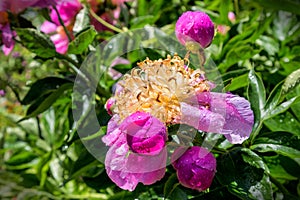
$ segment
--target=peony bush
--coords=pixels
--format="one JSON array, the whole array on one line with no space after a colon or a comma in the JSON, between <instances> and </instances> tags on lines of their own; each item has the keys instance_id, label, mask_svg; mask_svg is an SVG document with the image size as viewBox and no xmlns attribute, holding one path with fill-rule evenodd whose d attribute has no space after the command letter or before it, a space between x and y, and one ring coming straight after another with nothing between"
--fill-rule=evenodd
<instances>
[{"instance_id":1,"label":"peony bush","mask_svg":"<svg viewBox=\"0 0 300 200\"><path fill-rule=\"evenodd\" d=\"M258 2L188 1L103 0L93 0L2 0L0 4L0 105L0 145L1 149L0 190L0 199L206 199L299 199L300 192L299 171L300 144L299 135L300 126L299 105L300 94L299 81L299 19L298 3L289 1L278 2L267 0Z\"/></svg>"}]
</instances>

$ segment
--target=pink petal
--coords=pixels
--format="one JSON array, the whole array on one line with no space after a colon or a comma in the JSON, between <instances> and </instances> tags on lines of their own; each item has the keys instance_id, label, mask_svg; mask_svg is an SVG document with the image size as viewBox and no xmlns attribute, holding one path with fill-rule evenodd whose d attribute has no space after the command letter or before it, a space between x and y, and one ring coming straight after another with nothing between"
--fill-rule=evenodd
<instances>
[{"instance_id":1,"label":"pink petal","mask_svg":"<svg viewBox=\"0 0 300 200\"><path fill-rule=\"evenodd\" d=\"M63 54L65 54L67 52L69 41L67 37L65 36L63 36L59 34L54 34L56 35L52 35L50 38L54 44L57 52Z\"/></svg>"},{"instance_id":2,"label":"pink petal","mask_svg":"<svg viewBox=\"0 0 300 200\"><path fill-rule=\"evenodd\" d=\"M7 47L4 45L3 44L2 49L3 52L6 56L10 54L14 47L14 46Z\"/></svg>"},{"instance_id":3,"label":"pink petal","mask_svg":"<svg viewBox=\"0 0 300 200\"><path fill-rule=\"evenodd\" d=\"M133 191L139 182L147 185L152 184L159 180L164 176L165 172L165 167L167 155L166 149L158 155L154 156L143 156L133 153L128 153L129 149L125 139L125 135L120 135L118 142L111 146L106 156L105 163L106 170L108 175L113 182L121 188L126 190Z\"/></svg>"},{"instance_id":4,"label":"pink petal","mask_svg":"<svg viewBox=\"0 0 300 200\"><path fill-rule=\"evenodd\" d=\"M56 30L58 26L55 24L51 22L47 21L46 21L41 25L40 29L41 31L47 34L51 33L56 32Z\"/></svg>"},{"instance_id":5,"label":"pink petal","mask_svg":"<svg viewBox=\"0 0 300 200\"><path fill-rule=\"evenodd\" d=\"M225 136L231 143L236 144L240 144L249 137L252 131L252 127L254 122L254 116L250 104L246 99L233 94L227 93L203 92L205 93L199 93L197 96L199 104L202 105L209 104L210 106L209 110L213 112L221 115L225 118L225 122L222 131L218 132L225 135Z\"/></svg>"},{"instance_id":6,"label":"pink petal","mask_svg":"<svg viewBox=\"0 0 300 200\"><path fill-rule=\"evenodd\" d=\"M181 103L182 116L181 123L184 123L203 131L223 134L231 143L235 144L239 144L246 140L250 135L252 131L252 127L254 122L254 116L249 102L245 99L236 95L228 93L203 92L196 94L196 101L194 96L185 102Z\"/></svg>"},{"instance_id":7,"label":"pink petal","mask_svg":"<svg viewBox=\"0 0 300 200\"><path fill-rule=\"evenodd\" d=\"M102 137L102 141L108 146L112 146L119 138L122 133L123 132L119 129L118 120L119 122L119 117L118 115L114 115L110 120L108 123L107 127L107 131L106 135Z\"/></svg>"},{"instance_id":8,"label":"pink petal","mask_svg":"<svg viewBox=\"0 0 300 200\"><path fill-rule=\"evenodd\" d=\"M221 115L217 113L212 112L208 110L203 107L198 108L197 106L193 106L183 102L179 105L181 105L181 110L182 114L180 123L189 125L199 130L201 130L207 132L212 132L217 133L221 132L225 122L225 118Z\"/></svg>"}]
</instances>

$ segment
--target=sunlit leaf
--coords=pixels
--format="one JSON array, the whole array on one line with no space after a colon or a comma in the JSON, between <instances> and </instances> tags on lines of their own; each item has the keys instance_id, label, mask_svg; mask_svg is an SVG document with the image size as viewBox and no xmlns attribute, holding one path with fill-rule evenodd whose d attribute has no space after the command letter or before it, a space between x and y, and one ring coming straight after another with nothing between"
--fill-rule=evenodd
<instances>
[{"instance_id":1,"label":"sunlit leaf","mask_svg":"<svg viewBox=\"0 0 300 200\"><path fill-rule=\"evenodd\" d=\"M300 69L297 70L293 72L289 75L287 77L284 82L283 86L282 87L283 93L286 94L290 92L292 90L297 86L299 85L300 81Z\"/></svg>"},{"instance_id":2,"label":"sunlit leaf","mask_svg":"<svg viewBox=\"0 0 300 200\"><path fill-rule=\"evenodd\" d=\"M27 28L17 28L16 31L21 40L20 40L23 46L24 46L31 51L39 56L39 57L46 58L54 57L56 53L56 51L54 45L48 36L40 32L35 29Z\"/></svg>"},{"instance_id":3,"label":"sunlit leaf","mask_svg":"<svg viewBox=\"0 0 300 200\"><path fill-rule=\"evenodd\" d=\"M93 28L89 28L85 30L84 30L78 34L75 38L69 45L68 49L68 53L73 54L80 54L87 50L88 47L94 39L97 33L95 29L92 27Z\"/></svg>"},{"instance_id":4,"label":"sunlit leaf","mask_svg":"<svg viewBox=\"0 0 300 200\"><path fill-rule=\"evenodd\" d=\"M264 115L264 109L266 98L266 94L264 85L261 79L255 72L253 69L251 69L248 75L248 80L249 84L248 89L248 98L251 104L251 107L254 113L254 124L253 131L254 131L259 128L261 121L260 122L261 119Z\"/></svg>"}]
</instances>

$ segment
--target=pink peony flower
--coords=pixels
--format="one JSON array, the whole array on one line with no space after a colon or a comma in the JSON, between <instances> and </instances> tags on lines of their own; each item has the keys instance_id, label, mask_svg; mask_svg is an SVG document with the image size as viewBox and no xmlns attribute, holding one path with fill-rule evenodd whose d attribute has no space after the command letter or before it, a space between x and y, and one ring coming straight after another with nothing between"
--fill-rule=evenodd
<instances>
[{"instance_id":1,"label":"pink peony flower","mask_svg":"<svg viewBox=\"0 0 300 200\"><path fill-rule=\"evenodd\" d=\"M167 138L166 128L162 122L147 113L142 112L138 112L134 113L128 117L119 125L118 124L119 117L115 114L109 122L106 135L102 139L103 142L110 147L106 155L105 164L106 170L108 175L120 188L133 191L139 182L148 185L152 184L161 179L165 173L167 154L165 143Z\"/></svg>"},{"instance_id":2,"label":"pink peony flower","mask_svg":"<svg viewBox=\"0 0 300 200\"><path fill-rule=\"evenodd\" d=\"M54 9L51 9L50 17L51 17L52 22L48 21L44 22L41 27L41 31L47 34L52 34L50 38L54 44L57 52L62 54L66 53L68 49L69 39L65 31L59 21L58 15ZM72 33L73 24L75 16L82 7L82 6L78 0L73 0L75 1L64 1L57 5L57 9L60 14L60 16L65 25L70 33Z\"/></svg>"},{"instance_id":3,"label":"pink peony flower","mask_svg":"<svg viewBox=\"0 0 300 200\"><path fill-rule=\"evenodd\" d=\"M205 190L210 187L216 171L216 160L214 156L209 152L205 149L197 146L193 146L187 150L183 147L176 149L172 156L172 166L176 169L179 182L184 186L193 189L200 191Z\"/></svg>"},{"instance_id":4,"label":"pink peony flower","mask_svg":"<svg viewBox=\"0 0 300 200\"><path fill-rule=\"evenodd\" d=\"M181 108L182 112L181 123L187 124L196 128L203 131L209 132L213 132L223 134L231 143L235 144L239 144L243 142L248 139L252 131L252 127L254 123L254 116L249 102L245 99L236 95L228 93L202 92L204 93L199 93L195 96L190 98L187 102L181 102Z\"/></svg>"},{"instance_id":5,"label":"pink peony flower","mask_svg":"<svg viewBox=\"0 0 300 200\"><path fill-rule=\"evenodd\" d=\"M15 14L17 14L29 7L39 7L41 8L56 4L58 2L63 0L1 0L0 3L0 30L2 33L2 42L5 44L1 47L5 55L7 55L13 50L15 42L14 43L13 37L16 36L16 32L12 31L9 24L7 11L9 11Z\"/></svg>"},{"instance_id":6,"label":"pink peony flower","mask_svg":"<svg viewBox=\"0 0 300 200\"><path fill-rule=\"evenodd\" d=\"M14 39L13 39L16 34L15 32L11 30L10 25L8 21L8 16L7 12L4 12L0 11L0 31L3 45L2 46L2 51L3 51L5 55L7 55L13 50L15 43Z\"/></svg>"},{"instance_id":7,"label":"pink peony flower","mask_svg":"<svg viewBox=\"0 0 300 200\"><path fill-rule=\"evenodd\" d=\"M0 11L8 11L8 10L15 14L17 14L29 7L38 7L42 8L47 7L53 5L53 6L63 1L73 1L71 0L1 0L0 3Z\"/></svg>"},{"instance_id":8,"label":"pink peony flower","mask_svg":"<svg viewBox=\"0 0 300 200\"><path fill-rule=\"evenodd\" d=\"M176 27L175 32L178 39L181 44L186 45L187 42L195 42L199 43L202 48L204 48L208 47L211 43L214 36L214 25L208 15L203 12L197 11L191 12L193 11L187 11L180 16L176 23Z\"/></svg>"}]
</instances>

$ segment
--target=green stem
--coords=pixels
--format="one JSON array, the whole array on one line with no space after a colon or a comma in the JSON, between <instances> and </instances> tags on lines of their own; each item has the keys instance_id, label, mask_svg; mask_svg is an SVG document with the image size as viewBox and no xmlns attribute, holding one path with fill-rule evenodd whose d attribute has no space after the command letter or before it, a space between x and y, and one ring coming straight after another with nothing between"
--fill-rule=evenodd
<instances>
[{"instance_id":1,"label":"green stem","mask_svg":"<svg viewBox=\"0 0 300 200\"><path fill-rule=\"evenodd\" d=\"M44 139L42 135L42 130L41 129L39 117L37 116L36 118L38 130L38 134L40 139Z\"/></svg>"},{"instance_id":2,"label":"green stem","mask_svg":"<svg viewBox=\"0 0 300 200\"><path fill-rule=\"evenodd\" d=\"M259 123L255 129L255 130L250 136L251 140L250 138L250 145L253 144L254 141L256 137L259 133L261 129L263 124L262 123L262 118L259 122Z\"/></svg>"},{"instance_id":3,"label":"green stem","mask_svg":"<svg viewBox=\"0 0 300 200\"><path fill-rule=\"evenodd\" d=\"M110 24L97 15L91 8L90 10L89 10L92 16L93 17L99 22L108 28L119 33L123 33L124 31Z\"/></svg>"},{"instance_id":4,"label":"green stem","mask_svg":"<svg viewBox=\"0 0 300 200\"><path fill-rule=\"evenodd\" d=\"M280 191L284 194L289 194L289 191L276 179L269 174L270 179L273 184L277 186Z\"/></svg>"},{"instance_id":5,"label":"green stem","mask_svg":"<svg viewBox=\"0 0 300 200\"><path fill-rule=\"evenodd\" d=\"M237 16L239 12L239 9L238 0L234 0L234 5Z\"/></svg>"},{"instance_id":6,"label":"green stem","mask_svg":"<svg viewBox=\"0 0 300 200\"><path fill-rule=\"evenodd\" d=\"M78 68L79 68L79 64L71 58L68 56L61 54L56 54L56 57L60 59L65 60L71 63L69 66L70 66L72 70L80 76L81 76L88 84L89 80Z\"/></svg>"},{"instance_id":7,"label":"green stem","mask_svg":"<svg viewBox=\"0 0 300 200\"><path fill-rule=\"evenodd\" d=\"M104 194L94 193L91 193L87 194L71 194L63 195L63 198L70 199L88 199L92 198L101 199L105 200L103 199L108 199L108 195Z\"/></svg>"},{"instance_id":8,"label":"green stem","mask_svg":"<svg viewBox=\"0 0 300 200\"><path fill-rule=\"evenodd\" d=\"M58 17L58 19L64 30L68 38L69 42L73 41L72 40L72 39L69 32L66 27L59 13L59 12L55 6L53 6L53 8L55 11Z\"/></svg>"},{"instance_id":9,"label":"green stem","mask_svg":"<svg viewBox=\"0 0 300 200\"><path fill-rule=\"evenodd\" d=\"M201 47L198 52L197 50L197 52L198 58L200 62L200 68L203 72L204 70L204 65L206 61L206 57L203 49Z\"/></svg>"}]
</instances>

